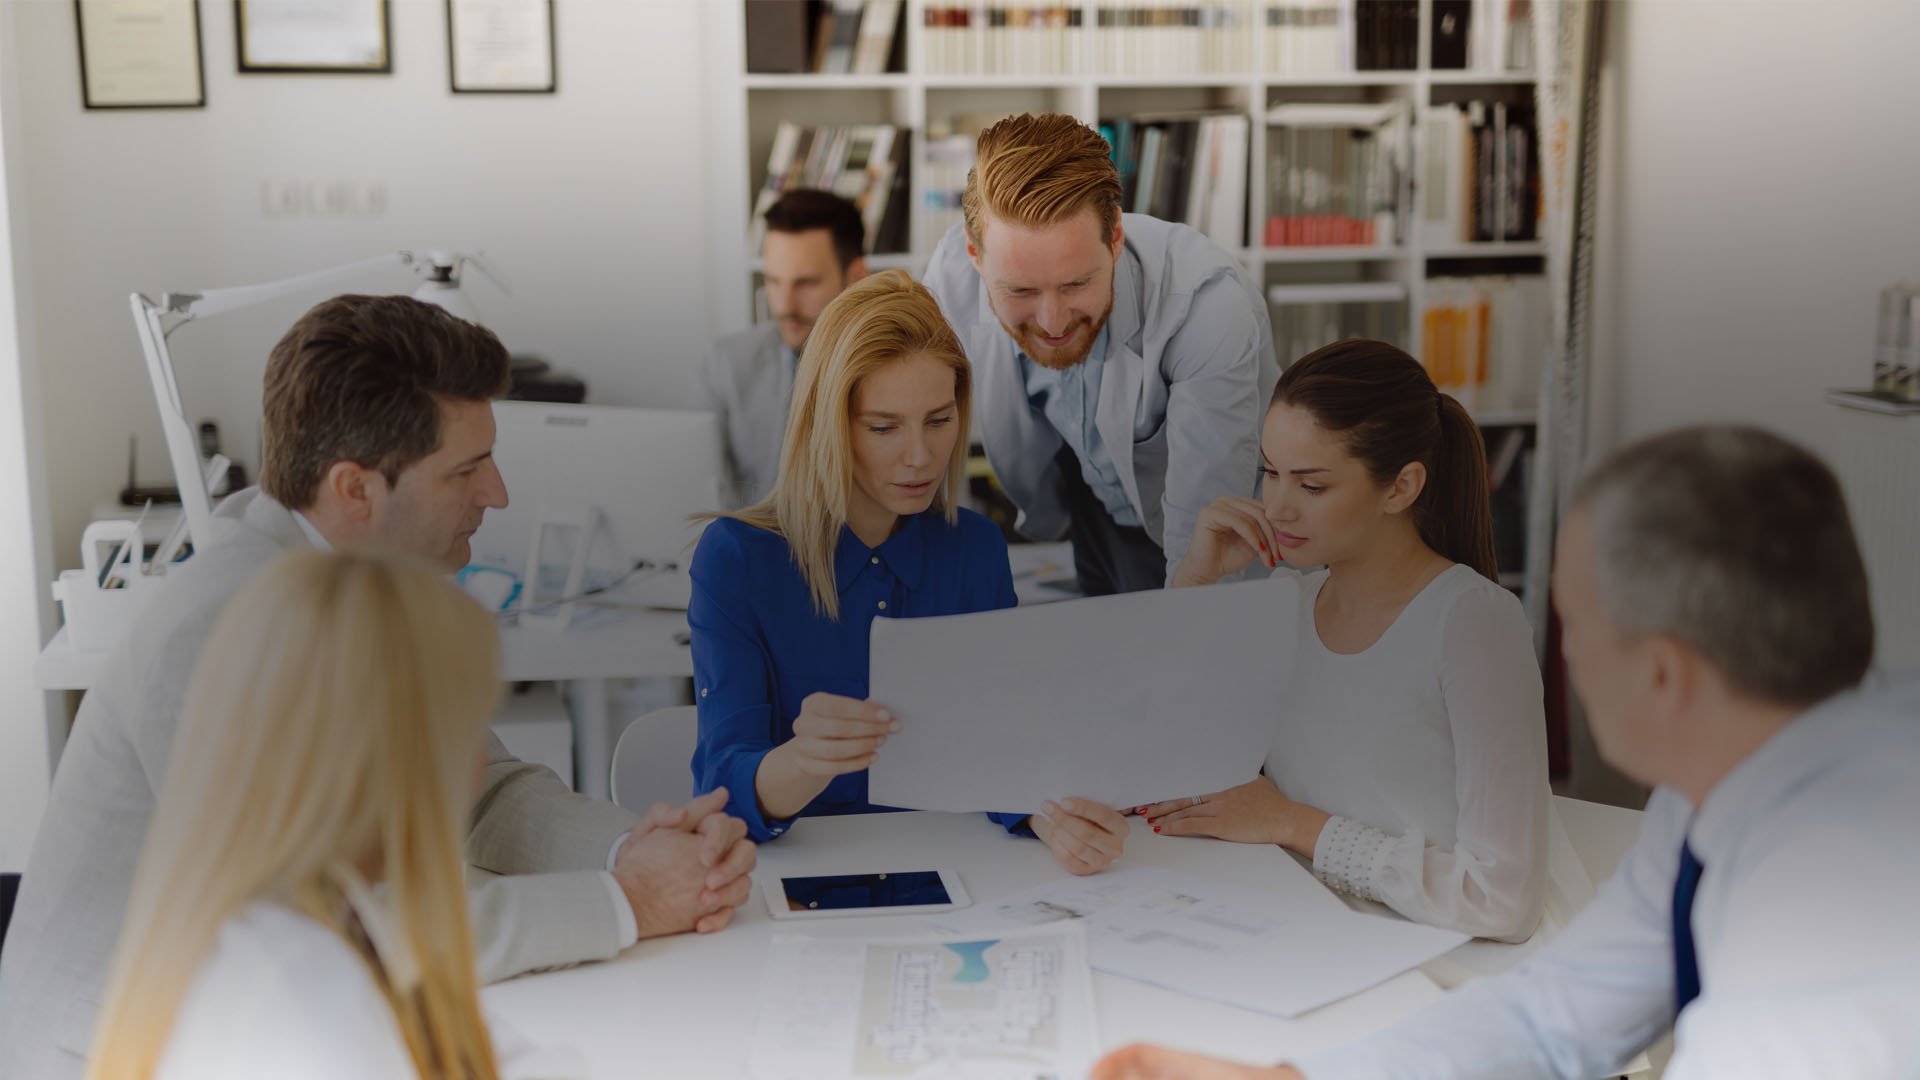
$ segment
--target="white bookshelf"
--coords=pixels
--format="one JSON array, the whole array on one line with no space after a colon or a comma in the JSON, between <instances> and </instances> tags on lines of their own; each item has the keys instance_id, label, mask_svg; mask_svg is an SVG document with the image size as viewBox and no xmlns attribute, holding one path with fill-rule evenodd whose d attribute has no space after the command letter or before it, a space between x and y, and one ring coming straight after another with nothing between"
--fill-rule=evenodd
<instances>
[{"instance_id":1,"label":"white bookshelf","mask_svg":"<svg viewBox=\"0 0 1920 1080\"><path fill-rule=\"evenodd\" d=\"M1531 73L1431 69L1432 0L1420 0L1415 69L1286 74L1271 71L1263 0L1250 0L1246 72L1144 75L1102 74L1095 0L1083 0L1077 70L1021 75L935 73L925 64L924 0L908 0L902 11L906 72L877 75L748 74L745 69L745 5L739 0L713 0L707 5L709 89L706 101L711 185L712 281L716 333L739 329L751 319L760 264L750 245L750 210L762 183L773 130L781 120L812 124L891 123L911 130L909 252L868 256L869 267L922 270L930 254L924 161L928 124L960 113L994 117L1026 111L1060 111L1093 125L1106 116L1206 108L1236 111L1249 117L1247 246L1233 252L1271 299L1300 303L1331 302L1402 303L1407 316L1402 342L1418 355L1427 284L1438 269L1545 274L1546 243L1431 243L1422 236L1414 181L1424 173L1420 107L1471 96L1478 89L1513 100L1535 82ZM1412 111L1408 166L1402 192L1403 236L1399 243L1360 247L1269 247L1262 245L1268 186L1267 110L1271 105L1295 102L1388 102L1404 102ZM1531 408L1481 412L1477 418L1488 428L1532 427L1536 416ZM1506 576L1518 584L1517 567Z\"/></svg>"},{"instance_id":2,"label":"white bookshelf","mask_svg":"<svg viewBox=\"0 0 1920 1080\"><path fill-rule=\"evenodd\" d=\"M924 63L923 16L929 0L908 0L902 12L907 72L878 75L748 74L745 70L745 5L736 0L715 0L707 6L713 82L710 98L716 332L738 328L752 317L758 261L749 247L749 209L762 181L772 128L782 119L805 123L892 123L912 130L909 252L868 258L870 267L920 269L932 252L925 250L926 195L922 154L929 122L957 113L1000 114L1045 110L1065 111L1093 125L1104 115L1166 109L1218 108L1243 112L1250 119L1248 221L1250 246L1235 253L1263 287L1300 283L1295 270L1283 283L1271 279L1270 267L1308 267L1324 271L1326 284L1395 281L1405 287L1408 317L1404 343L1418 350L1418 318L1433 260L1544 260L1545 243L1424 244L1411 185L1421 173L1423 147L1415 124L1403 202L1403 243L1368 247L1267 247L1258 245L1266 215L1268 105L1295 100L1401 100L1415 109L1433 102L1435 87L1457 95L1461 89L1530 87L1530 73L1430 70L1431 0L1421 0L1416 68L1408 71L1348 71L1311 75L1269 74L1263 0L1251 0L1248 49L1254 71L1234 74L1204 72L1148 76L1099 73L1095 0L1083 0L1079 71L1023 75L929 74ZM1540 269L1520 262L1518 272Z\"/></svg>"}]
</instances>

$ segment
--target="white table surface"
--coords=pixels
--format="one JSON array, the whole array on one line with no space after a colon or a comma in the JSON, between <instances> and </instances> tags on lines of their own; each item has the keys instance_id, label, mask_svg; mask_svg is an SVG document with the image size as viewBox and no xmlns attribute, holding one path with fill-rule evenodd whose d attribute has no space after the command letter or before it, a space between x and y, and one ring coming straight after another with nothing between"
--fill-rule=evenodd
<instances>
[{"instance_id":1,"label":"white table surface","mask_svg":"<svg viewBox=\"0 0 1920 1080\"><path fill-rule=\"evenodd\" d=\"M589 1078L644 1076L686 1078L747 1076L748 1050L755 1026L761 966L775 931L881 938L926 931L923 919L903 916L772 921L757 890L722 934L644 941L614 961L513 980L484 990L488 1012L534 1043L575 1049L584 1057ZM1066 876L1039 841L1011 836L983 816L914 813L805 818L775 843L762 846L757 879L783 874L926 869L955 869L976 906ZM1289 1021L1094 972L1100 1044L1109 1049L1137 1040L1150 1040L1251 1061L1272 1061L1349 1041L1407 1016L1440 997L1440 990L1428 976L1413 970L1366 991ZM1330 896L1303 895L1298 874L1283 874L1279 848L1157 836L1135 818L1125 863L1161 867L1271 893L1277 903L1338 902Z\"/></svg>"}]
</instances>

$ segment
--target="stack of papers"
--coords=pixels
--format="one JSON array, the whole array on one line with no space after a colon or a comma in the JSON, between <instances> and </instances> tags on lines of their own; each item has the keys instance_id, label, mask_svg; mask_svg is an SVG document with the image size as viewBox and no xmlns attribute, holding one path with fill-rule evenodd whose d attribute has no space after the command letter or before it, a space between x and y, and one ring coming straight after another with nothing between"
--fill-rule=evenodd
<instances>
[{"instance_id":1,"label":"stack of papers","mask_svg":"<svg viewBox=\"0 0 1920 1080\"><path fill-rule=\"evenodd\" d=\"M1048 885L992 904L933 918L940 931L958 934L979 934L1021 926L1085 925L1091 966L1097 970L1286 1019L1370 988L1465 943L1469 936L1392 918L1357 913L1338 903L1277 911L1271 900L1204 880L1156 869L1121 867L1093 877Z\"/></svg>"}]
</instances>

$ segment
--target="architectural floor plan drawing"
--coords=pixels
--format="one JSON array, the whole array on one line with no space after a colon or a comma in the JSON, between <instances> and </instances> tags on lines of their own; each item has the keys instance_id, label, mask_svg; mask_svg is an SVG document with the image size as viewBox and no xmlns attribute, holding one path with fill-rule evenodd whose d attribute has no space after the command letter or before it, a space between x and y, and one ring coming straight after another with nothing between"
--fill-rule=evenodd
<instances>
[{"instance_id":1,"label":"architectural floor plan drawing","mask_svg":"<svg viewBox=\"0 0 1920 1080\"><path fill-rule=\"evenodd\" d=\"M1091 990L1081 927L1069 925L972 938L889 941L784 936L776 939L764 980L753 1060L755 1075L768 1080L810 1080L845 1077L908 1080L1047 1080L1082 1075L1095 1049Z\"/></svg>"}]
</instances>

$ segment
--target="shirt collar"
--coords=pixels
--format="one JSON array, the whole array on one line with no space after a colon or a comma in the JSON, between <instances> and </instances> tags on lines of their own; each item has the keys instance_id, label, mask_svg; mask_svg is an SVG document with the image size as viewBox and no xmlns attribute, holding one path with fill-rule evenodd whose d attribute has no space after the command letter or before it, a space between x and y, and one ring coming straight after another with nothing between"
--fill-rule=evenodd
<instances>
[{"instance_id":1,"label":"shirt collar","mask_svg":"<svg viewBox=\"0 0 1920 1080\"><path fill-rule=\"evenodd\" d=\"M857 538L850 528L843 525L835 557L835 576L838 589L843 594L865 569L870 567L876 557L909 589L917 589L920 584L925 562L925 533L920 519L929 511L902 518L894 533L877 548L870 548Z\"/></svg>"},{"instance_id":2,"label":"shirt collar","mask_svg":"<svg viewBox=\"0 0 1920 1080\"><path fill-rule=\"evenodd\" d=\"M323 535L304 514L296 510L289 510L292 516L313 547L322 551L332 551L332 546Z\"/></svg>"},{"instance_id":3,"label":"shirt collar","mask_svg":"<svg viewBox=\"0 0 1920 1080\"><path fill-rule=\"evenodd\" d=\"M1696 811L1687 829L1687 842L1705 866L1737 843L1743 828L1780 801L1787 792L1824 767L1831 757L1836 735L1832 729L1852 711L1846 703L1854 694L1843 694L1818 704L1796 717L1727 773L1709 792Z\"/></svg>"}]
</instances>

